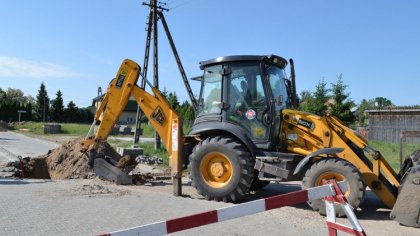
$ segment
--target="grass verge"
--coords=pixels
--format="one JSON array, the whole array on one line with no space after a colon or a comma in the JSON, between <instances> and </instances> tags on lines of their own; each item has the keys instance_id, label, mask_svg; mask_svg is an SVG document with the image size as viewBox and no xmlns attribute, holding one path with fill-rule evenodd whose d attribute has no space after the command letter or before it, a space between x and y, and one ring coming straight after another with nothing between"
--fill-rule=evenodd
<instances>
[{"instance_id":1,"label":"grass verge","mask_svg":"<svg viewBox=\"0 0 420 236\"><path fill-rule=\"evenodd\" d=\"M78 136L82 136L86 135L89 130L90 126L89 124L85 124L65 123L60 123L62 132L58 134L48 134L51 135L63 135ZM37 135L44 135L44 123L40 122L24 122L24 123L17 125L14 126L13 129L18 131L21 130Z\"/></svg>"},{"instance_id":2,"label":"grass verge","mask_svg":"<svg viewBox=\"0 0 420 236\"><path fill-rule=\"evenodd\" d=\"M393 168L397 173L400 169L400 145L398 144L381 142L377 141L369 141L369 146L370 146L381 153L382 155ZM407 144L403 144L403 160L409 155L416 150L420 149L420 145L418 144L409 144L405 143Z\"/></svg>"}]
</instances>

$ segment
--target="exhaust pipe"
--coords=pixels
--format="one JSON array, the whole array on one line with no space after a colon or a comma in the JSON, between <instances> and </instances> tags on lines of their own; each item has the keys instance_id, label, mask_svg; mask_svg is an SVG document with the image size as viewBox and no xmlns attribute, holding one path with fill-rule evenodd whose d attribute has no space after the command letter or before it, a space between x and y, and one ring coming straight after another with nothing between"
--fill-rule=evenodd
<instances>
[{"instance_id":1,"label":"exhaust pipe","mask_svg":"<svg viewBox=\"0 0 420 236\"><path fill-rule=\"evenodd\" d=\"M291 73L292 92L292 103L294 108L298 108L298 102L296 89L295 74L294 63L293 59L290 58L289 60Z\"/></svg>"}]
</instances>

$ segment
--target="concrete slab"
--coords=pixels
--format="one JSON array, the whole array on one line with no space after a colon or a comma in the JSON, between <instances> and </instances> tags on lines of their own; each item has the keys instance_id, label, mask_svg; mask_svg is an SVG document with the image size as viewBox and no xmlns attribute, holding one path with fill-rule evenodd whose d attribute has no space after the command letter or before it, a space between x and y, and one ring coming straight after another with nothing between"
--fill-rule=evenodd
<instances>
[{"instance_id":1,"label":"concrete slab","mask_svg":"<svg viewBox=\"0 0 420 236\"><path fill-rule=\"evenodd\" d=\"M144 151L143 148L134 147L128 148L123 148L117 147L117 152L122 156L128 155L132 157L136 157L142 155L143 155Z\"/></svg>"}]
</instances>

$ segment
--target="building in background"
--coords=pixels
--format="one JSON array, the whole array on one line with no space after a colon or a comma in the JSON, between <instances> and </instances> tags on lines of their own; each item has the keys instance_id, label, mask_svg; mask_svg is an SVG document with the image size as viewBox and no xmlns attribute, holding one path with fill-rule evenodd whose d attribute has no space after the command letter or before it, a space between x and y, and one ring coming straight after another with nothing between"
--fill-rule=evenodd
<instances>
[{"instance_id":1,"label":"building in background","mask_svg":"<svg viewBox=\"0 0 420 236\"><path fill-rule=\"evenodd\" d=\"M369 124L368 137L369 140L380 141L390 143L399 143L400 136L403 131L420 131L420 109L394 108L390 109L372 110L367 110L366 112L368 115ZM407 143L420 143L420 138L411 138L407 139Z\"/></svg>"},{"instance_id":2,"label":"building in background","mask_svg":"<svg viewBox=\"0 0 420 236\"><path fill-rule=\"evenodd\" d=\"M126 107L121 115L118 120L117 124L124 125L133 125L136 123L137 111L137 107L138 107L137 103L133 97L130 97ZM92 103L92 107L94 107L93 113L94 112L95 113L99 106L101 101L102 101L104 95L103 95L98 99L97 97L93 99Z\"/></svg>"}]
</instances>

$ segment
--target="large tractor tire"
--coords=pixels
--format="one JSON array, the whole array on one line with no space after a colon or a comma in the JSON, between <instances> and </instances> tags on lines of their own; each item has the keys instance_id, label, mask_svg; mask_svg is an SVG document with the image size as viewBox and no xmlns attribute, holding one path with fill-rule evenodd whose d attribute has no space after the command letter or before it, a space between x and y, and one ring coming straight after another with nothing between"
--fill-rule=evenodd
<instances>
[{"instance_id":1,"label":"large tractor tire","mask_svg":"<svg viewBox=\"0 0 420 236\"><path fill-rule=\"evenodd\" d=\"M199 194L203 195L207 200L211 200L229 202L237 202L250 188L254 175L252 158L250 154L242 144L227 136L217 136L215 137L210 137L201 142L194 148L190 157L189 171L192 182L192 186L196 188Z\"/></svg>"},{"instance_id":2,"label":"large tractor tire","mask_svg":"<svg viewBox=\"0 0 420 236\"><path fill-rule=\"evenodd\" d=\"M334 158L329 158L327 159L322 159L314 163L307 171L303 179L302 184L305 189L322 185L323 180L329 180L333 179L339 182L344 180L348 182L348 190L344 193L350 205L356 210L363 200L365 193L365 186L360 173L357 168L350 163L342 159ZM319 212L322 216L326 214L325 203L323 199L318 199L308 202L308 203L314 210ZM337 204L335 207L336 215L340 217L345 216L345 212Z\"/></svg>"}]
</instances>

